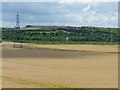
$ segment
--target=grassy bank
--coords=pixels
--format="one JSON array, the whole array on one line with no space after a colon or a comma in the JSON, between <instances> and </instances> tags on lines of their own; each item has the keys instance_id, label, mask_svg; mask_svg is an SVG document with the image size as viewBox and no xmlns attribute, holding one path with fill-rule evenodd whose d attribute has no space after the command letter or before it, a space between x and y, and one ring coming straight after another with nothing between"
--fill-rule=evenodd
<instances>
[{"instance_id":1,"label":"grassy bank","mask_svg":"<svg viewBox=\"0 0 120 90\"><path fill-rule=\"evenodd\" d=\"M57 42L49 41L41 41L31 40L25 41L25 40L21 42L23 43L29 43L42 44L54 44L52 45L57 44L81 44L94 45L118 45L120 43L116 42L91 42L93 41L89 42L84 42L70 41L63 42L55 41ZM11 40L2 40L4 41L8 41L9 42L10 41L11 43ZM13 42L13 41L12 40L12 42Z\"/></svg>"}]
</instances>

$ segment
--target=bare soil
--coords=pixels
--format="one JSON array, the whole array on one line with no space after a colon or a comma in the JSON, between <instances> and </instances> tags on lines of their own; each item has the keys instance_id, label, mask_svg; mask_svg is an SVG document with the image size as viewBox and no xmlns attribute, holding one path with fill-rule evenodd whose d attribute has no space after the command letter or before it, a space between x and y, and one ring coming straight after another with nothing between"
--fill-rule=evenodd
<instances>
[{"instance_id":1,"label":"bare soil","mask_svg":"<svg viewBox=\"0 0 120 90\"><path fill-rule=\"evenodd\" d=\"M118 56L117 51L118 53L118 48L117 46L103 45L45 45L29 44L25 44L24 43L23 48L12 48L12 42L3 42L3 51L2 49L3 55L2 65L3 73L2 79L3 87L6 88L35 88L117 88L118 86Z\"/></svg>"}]
</instances>

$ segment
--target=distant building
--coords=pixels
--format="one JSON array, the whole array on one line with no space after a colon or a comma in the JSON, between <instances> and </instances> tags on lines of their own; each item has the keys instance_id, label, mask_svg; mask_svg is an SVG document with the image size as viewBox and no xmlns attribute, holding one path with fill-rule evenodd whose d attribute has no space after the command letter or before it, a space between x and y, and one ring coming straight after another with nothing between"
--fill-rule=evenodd
<instances>
[{"instance_id":1,"label":"distant building","mask_svg":"<svg viewBox=\"0 0 120 90\"><path fill-rule=\"evenodd\" d=\"M66 37L66 41L69 41L69 39L70 38Z\"/></svg>"}]
</instances>

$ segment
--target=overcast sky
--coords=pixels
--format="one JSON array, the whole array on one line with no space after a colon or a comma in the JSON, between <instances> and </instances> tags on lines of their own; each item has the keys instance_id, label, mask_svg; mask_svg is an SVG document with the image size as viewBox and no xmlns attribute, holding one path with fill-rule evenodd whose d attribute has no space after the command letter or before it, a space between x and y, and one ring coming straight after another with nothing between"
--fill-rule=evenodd
<instances>
[{"instance_id":1,"label":"overcast sky","mask_svg":"<svg viewBox=\"0 0 120 90\"><path fill-rule=\"evenodd\" d=\"M20 17L20 26L23 27L26 25L30 24L31 25L65 25L82 26L93 26L110 27L118 27L118 3L116 2L2 2L2 26L5 27L14 27L15 25L17 11L19 13Z\"/></svg>"}]
</instances>

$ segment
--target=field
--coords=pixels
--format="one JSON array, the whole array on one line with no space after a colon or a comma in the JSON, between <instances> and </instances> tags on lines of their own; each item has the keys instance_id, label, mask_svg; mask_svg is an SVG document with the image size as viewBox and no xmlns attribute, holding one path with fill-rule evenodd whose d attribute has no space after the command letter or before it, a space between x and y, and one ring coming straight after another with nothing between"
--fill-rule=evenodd
<instances>
[{"instance_id":1,"label":"field","mask_svg":"<svg viewBox=\"0 0 120 90\"><path fill-rule=\"evenodd\" d=\"M13 88L11 87L20 88L49 88L117 88L118 86L118 47L115 45L63 45L65 44L59 45L45 45L31 44L27 44L27 43L23 45L23 48L12 48L12 42L3 42L3 58L2 62L3 68L3 76L2 78L3 82L3 87L6 88Z\"/></svg>"}]
</instances>

